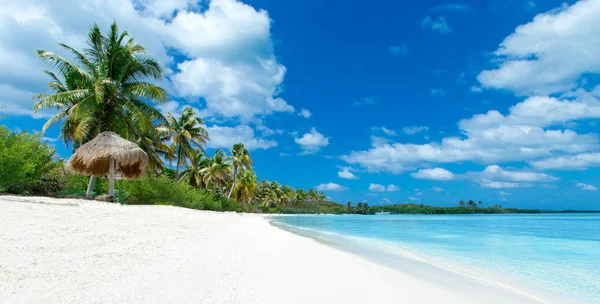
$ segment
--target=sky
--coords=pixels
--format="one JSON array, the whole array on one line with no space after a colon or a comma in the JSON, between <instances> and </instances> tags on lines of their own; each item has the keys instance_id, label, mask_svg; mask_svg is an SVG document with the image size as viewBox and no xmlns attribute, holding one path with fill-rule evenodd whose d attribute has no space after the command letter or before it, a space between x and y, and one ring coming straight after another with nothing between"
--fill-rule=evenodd
<instances>
[{"instance_id":1,"label":"sky","mask_svg":"<svg viewBox=\"0 0 600 304\"><path fill-rule=\"evenodd\" d=\"M456 206L459 200L483 200L484 206L500 204L506 207L553 209L600 209L600 143L599 139L600 95L600 0L564 1L495 0L462 2L442 1L371 1L187 0L0 0L0 105L6 116L0 123L17 130L39 131L51 112L32 113L33 95L48 92L45 66L35 55L36 48L65 54L56 44L62 42L79 49L85 48L85 36L93 22L106 31L113 20L135 37L165 68L165 78L157 82L169 92L169 102L157 106L164 113L180 114L185 107L194 107L205 122L210 135L209 152L216 148L230 149L233 144L242 141L251 152L258 177L300 188L316 188L337 202L365 201L372 205L409 202L443 206ZM55 145L60 156L67 159L71 153L59 137L59 127L53 127L43 135L48 142Z\"/></svg>"}]
</instances>

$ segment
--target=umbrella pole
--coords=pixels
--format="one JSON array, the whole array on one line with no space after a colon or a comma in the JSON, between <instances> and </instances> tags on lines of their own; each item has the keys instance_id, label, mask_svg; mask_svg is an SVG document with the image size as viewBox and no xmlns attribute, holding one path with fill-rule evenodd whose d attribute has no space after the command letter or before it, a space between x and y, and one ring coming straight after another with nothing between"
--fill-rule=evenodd
<instances>
[{"instance_id":1,"label":"umbrella pole","mask_svg":"<svg viewBox=\"0 0 600 304\"><path fill-rule=\"evenodd\" d=\"M95 183L95 179L96 177L92 175L90 178L90 179L86 193L86 197L89 198L92 196L92 192L94 188Z\"/></svg>"},{"instance_id":2,"label":"umbrella pole","mask_svg":"<svg viewBox=\"0 0 600 304\"><path fill-rule=\"evenodd\" d=\"M109 175L109 197L112 198L114 197L114 180L115 162L111 156L110 160Z\"/></svg>"}]
</instances>

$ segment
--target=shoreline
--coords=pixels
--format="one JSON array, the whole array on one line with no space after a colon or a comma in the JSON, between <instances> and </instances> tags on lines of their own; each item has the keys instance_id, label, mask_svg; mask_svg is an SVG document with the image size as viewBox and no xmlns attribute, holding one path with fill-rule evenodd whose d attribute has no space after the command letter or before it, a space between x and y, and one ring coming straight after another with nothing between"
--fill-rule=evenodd
<instances>
[{"instance_id":1,"label":"shoreline","mask_svg":"<svg viewBox=\"0 0 600 304\"><path fill-rule=\"evenodd\" d=\"M389 242L361 237L345 236L332 232L319 231L278 222L270 216L270 223L277 228L314 240L327 246L331 246L340 250L355 254L360 257L399 271L425 277L429 279L438 280L437 284L451 284L458 288L463 285L456 284L457 281L462 281L489 286L518 294L530 299L536 303L542 304L559 303L555 299L551 299L547 296L543 297L535 292L516 287L491 276L487 272L478 275L455 267L449 267L403 248L395 247ZM358 242L369 242L372 246L360 246ZM387 250L380 248L375 249L374 246L385 246Z\"/></svg>"},{"instance_id":2,"label":"shoreline","mask_svg":"<svg viewBox=\"0 0 600 304\"><path fill-rule=\"evenodd\" d=\"M157 303L171 302L186 303L416 303L539 303L490 286L482 292L468 286L444 285L417 274L396 270L362 257L277 228L269 222L269 216L259 215L200 211L168 206L135 206L71 199L0 196L0 277L0 302L16 303L33 302L56 303L88 302L99 303L113 302L126 303L142 302Z\"/></svg>"}]
</instances>

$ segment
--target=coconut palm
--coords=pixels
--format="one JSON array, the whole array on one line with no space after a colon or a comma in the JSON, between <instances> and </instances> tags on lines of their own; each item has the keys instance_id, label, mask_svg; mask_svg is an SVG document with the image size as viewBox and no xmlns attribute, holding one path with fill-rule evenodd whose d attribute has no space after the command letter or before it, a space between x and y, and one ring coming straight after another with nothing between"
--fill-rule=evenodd
<instances>
[{"instance_id":1,"label":"coconut palm","mask_svg":"<svg viewBox=\"0 0 600 304\"><path fill-rule=\"evenodd\" d=\"M206 186L212 188L213 191L219 189L222 191L223 186L229 177L231 173L231 165L227 162L224 151L220 149L217 149L213 157L210 161L207 167L201 169L200 172L204 177L204 182Z\"/></svg>"},{"instance_id":2,"label":"coconut palm","mask_svg":"<svg viewBox=\"0 0 600 304\"><path fill-rule=\"evenodd\" d=\"M207 158L203 151L195 150L190 162L185 169L181 171L180 180L184 180L188 182L191 186L199 188L206 188L201 170L208 167L211 163L211 159Z\"/></svg>"},{"instance_id":3,"label":"coconut palm","mask_svg":"<svg viewBox=\"0 0 600 304\"><path fill-rule=\"evenodd\" d=\"M293 188L287 185L284 185L281 189L281 201L284 206L286 206L288 205L294 200L295 192Z\"/></svg>"},{"instance_id":4,"label":"coconut palm","mask_svg":"<svg viewBox=\"0 0 600 304\"><path fill-rule=\"evenodd\" d=\"M246 171L247 170L251 170L253 163L250 157L249 151L245 149L243 143L238 143L233 146L231 159L233 171L233 182L230 190L228 196L230 198L235 187L238 174L238 170Z\"/></svg>"},{"instance_id":5,"label":"coconut palm","mask_svg":"<svg viewBox=\"0 0 600 304\"><path fill-rule=\"evenodd\" d=\"M179 118L175 118L170 112L168 115L168 121L164 126L172 136L172 146L177 159L176 172L176 179L179 179L179 170L181 165L186 163L188 159L192 158L194 155L194 148L200 149L204 153L204 147L209 139L208 133L204 127L204 123L196 114L193 108L189 107L184 110Z\"/></svg>"},{"instance_id":6,"label":"coconut palm","mask_svg":"<svg viewBox=\"0 0 600 304\"><path fill-rule=\"evenodd\" d=\"M109 36L104 36L97 25L93 25L88 35L87 48L80 52L65 44L58 44L74 55L74 62L52 52L44 50L37 51L39 57L57 72L45 71L53 79L49 84L54 93L37 95L33 98L40 100L34 105L34 111L45 109L59 109L58 113L49 119L42 129L43 132L51 125L64 122L61 132L61 137L77 146L90 140L103 131L112 131L129 140L135 140L144 134L151 134L155 128L153 119L165 120L162 114L143 100L162 102L168 97L163 89L141 79L162 79L162 68L157 61L147 56L144 47L136 43L134 38L129 38L127 31L120 33L116 24L112 23Z\"/></svg>"},{"instance_id":7,"label":"coconut palm","mask_svg":"<svg viewBox=\"0 0 600 304\"><path fill-rule=\"evenodd\" d=\"M257 190L257 182L255 173L251 171L245 171L240 173L239 182L235 185L235 189L234 191L235 195L235 199L240 202L248 203L254 196Z\"/></svg>"},{"instance_id":8,"label":"coconut palm","mask_svg":"<svg viewBox=\"0 0 600 304\"><path fill-rule=\"evenodd\" d=\"M42 133L50 126L63 122L61 136L67 143L71 142L74 149L94 138L103 131L113 131L128 140L136 142L143 137L152 137L155 130L154 120L164 120L162 114L144 100L162 102L168 97L163 89L143 79L162 79L162 68L157 61L147 56L144 47L136 43L134 38L129 38L127 31L120 33L116 23L112 23L108 36L104 36L95 23L89 31L87 42L88 47L81 52L65 44L58 44L72 54L76 61L71 61L55 53L44 50L37 50L38 56L56 71L45 71L51 78L49 85L53 93L33 96L39 101L34 104L34 112L44 109L57 109L58 113L51 117L42 128ZM93 187L95 176L90 178L90 187Z\"/></svg>"}]
</instances>

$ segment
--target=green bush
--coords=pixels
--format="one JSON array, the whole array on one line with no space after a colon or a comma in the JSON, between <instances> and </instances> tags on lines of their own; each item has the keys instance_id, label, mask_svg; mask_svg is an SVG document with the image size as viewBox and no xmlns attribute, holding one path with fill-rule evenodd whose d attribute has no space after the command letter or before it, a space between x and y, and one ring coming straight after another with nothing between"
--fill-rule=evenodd
<instances>
[{"instance_id":1,"label":"green bush","mask_svg":"<svg viewBox=\"0 0 600 304\"><path fill-rule=\"evenodd\" d=\"M0 125L0 192L5 192L17 194L32 194L37 190L53 192L60 186L53 181L47 184L48 188L40 184L42 181L42 177L61 166L61 163L53 161L55 154L55 150L49 145L41 141L40 135L21 132L11 131Z\"/></svg>"}]
</instances>

